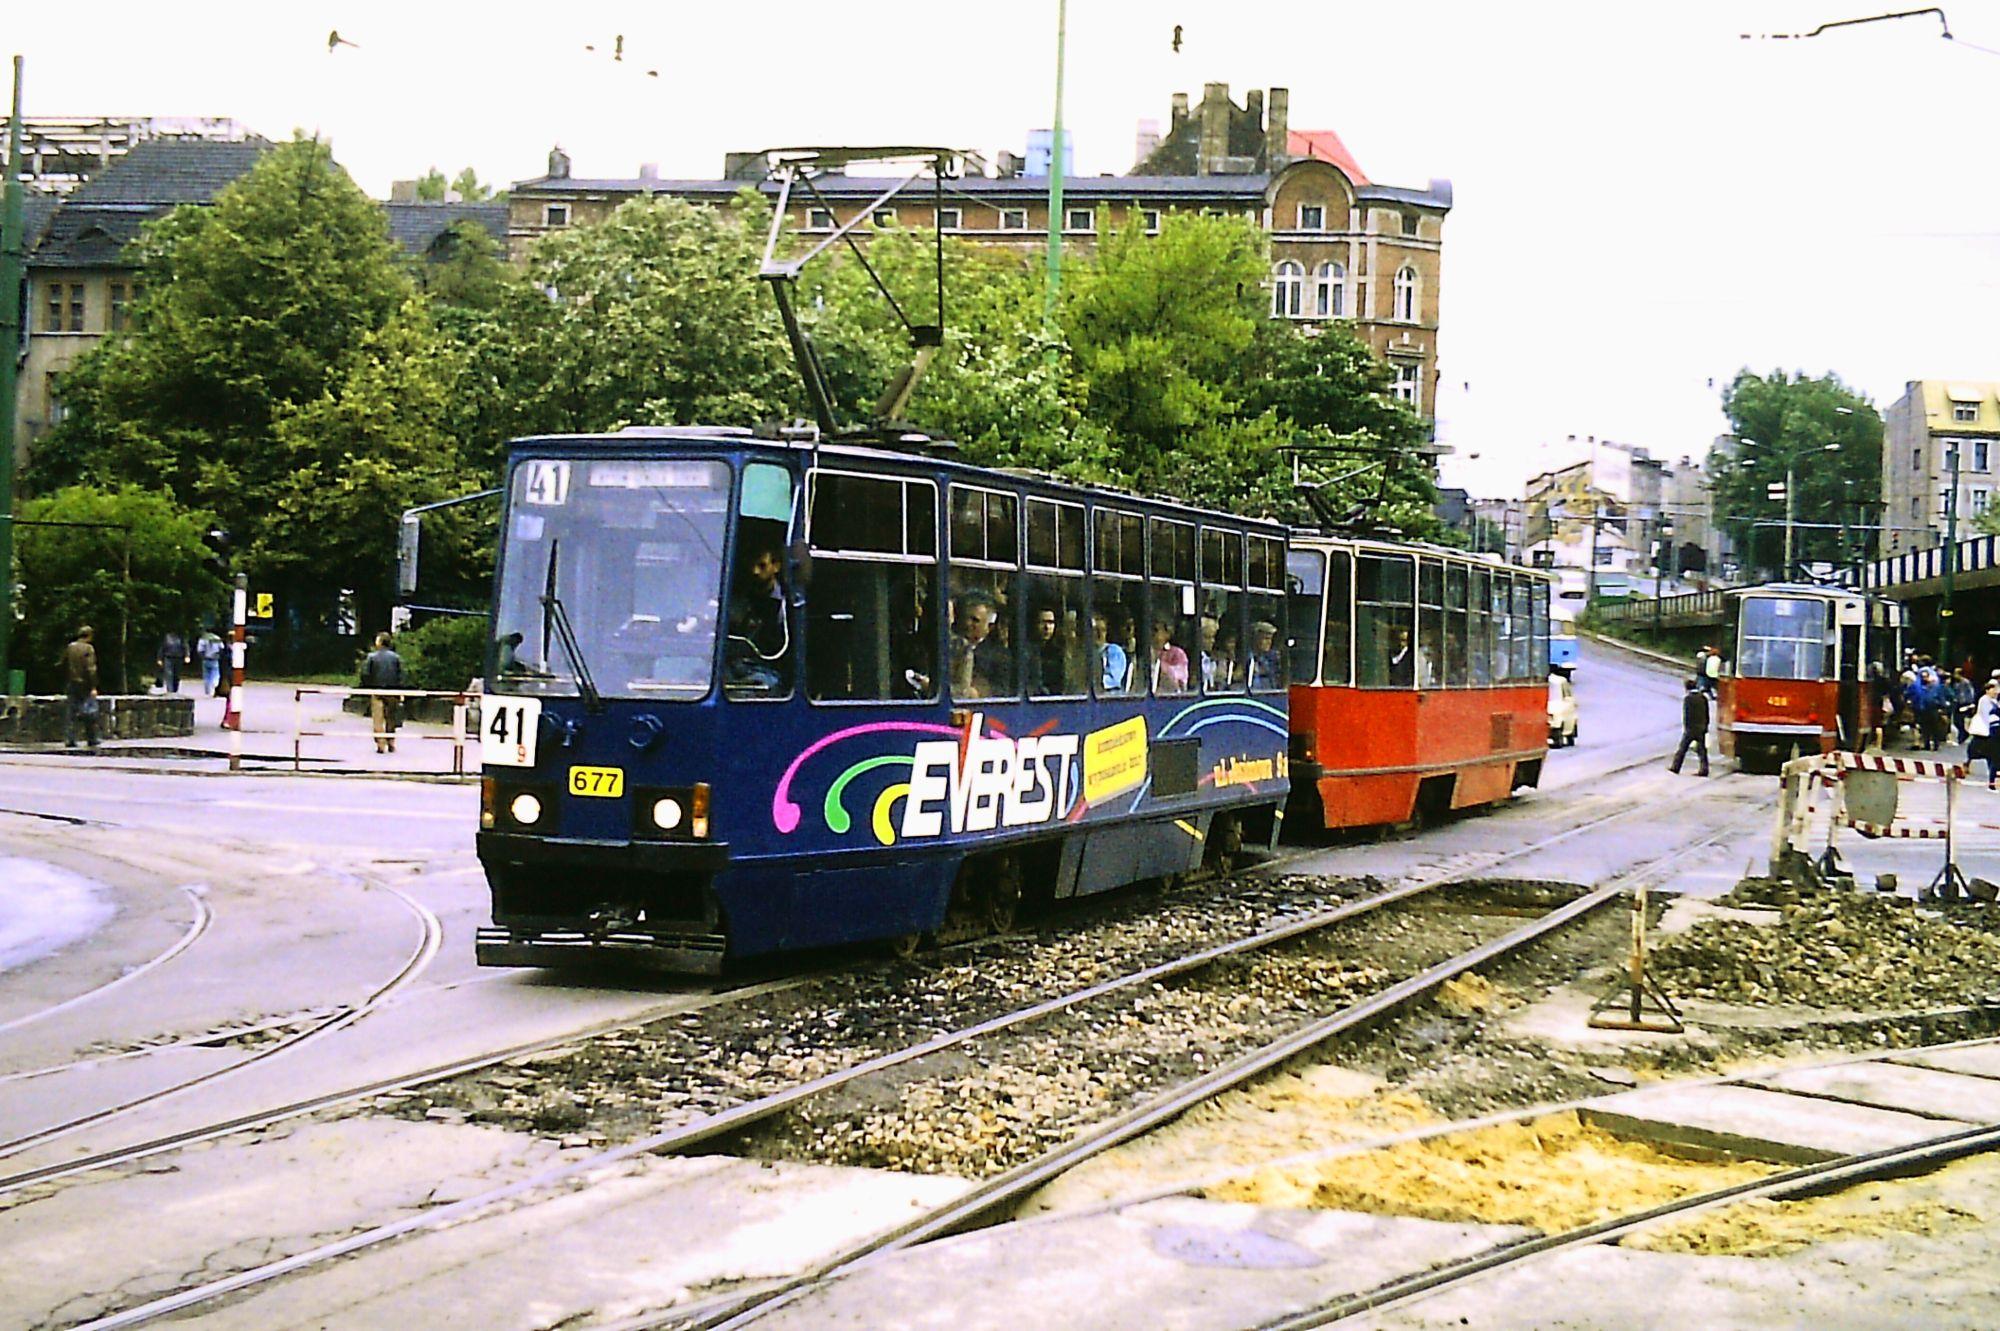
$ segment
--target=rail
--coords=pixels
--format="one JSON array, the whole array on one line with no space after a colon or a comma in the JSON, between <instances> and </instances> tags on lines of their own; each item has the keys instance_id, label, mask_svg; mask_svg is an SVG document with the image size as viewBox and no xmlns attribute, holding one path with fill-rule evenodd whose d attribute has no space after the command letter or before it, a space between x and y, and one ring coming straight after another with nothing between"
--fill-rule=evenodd
<instances>
[{"instance_id":1,"label":"rail","mask_svg":"<svg viewBox=\"0 0 2000 1331\"><path fill-rule=\"evenodd\" d=\"M451 774L461 776L466 775L465 754L469 710L476 701L476 695L462 691L442 691L364 688L339 686L294 686L293 749L294 771L301 771L303 740L309 738L360 738L361 731L306 729L303 700L308 694L342 699L353 697L405 700L416 699L449 699L453 707L451 727L449 734L418 734L393 737L435 742L449 742L453 746Z\"/></svg>"}]
</instances>

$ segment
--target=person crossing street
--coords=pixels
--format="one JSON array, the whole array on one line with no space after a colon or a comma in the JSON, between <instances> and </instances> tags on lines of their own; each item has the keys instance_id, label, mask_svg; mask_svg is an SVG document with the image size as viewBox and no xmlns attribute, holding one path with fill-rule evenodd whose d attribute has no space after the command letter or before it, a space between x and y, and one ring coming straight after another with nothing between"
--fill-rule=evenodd
<instances>
[{"instance_id":1,"label":"person crossing street","mask_svg":"<svg viewBox=\"0 0 2000 1331\"><path fill-rule=\"evenodd\" d=\"M1711 774L1706 746L1706 735L1710 722L1710 709L1707 695L1701 683L1692 678L1686 682L1683 703L1683 732L1680 744L1668 769L1675 774L1679 773L1689 749L1693 748L1699 760L1699 775L1706 778Z\"/></svg>"}]
</instances>

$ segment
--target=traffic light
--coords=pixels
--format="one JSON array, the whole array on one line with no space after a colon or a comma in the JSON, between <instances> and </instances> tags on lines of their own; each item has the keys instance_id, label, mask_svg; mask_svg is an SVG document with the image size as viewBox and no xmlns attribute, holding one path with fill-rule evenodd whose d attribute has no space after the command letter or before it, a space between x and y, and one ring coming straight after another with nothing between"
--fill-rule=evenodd
<instances>
[{"instance_id":1,"label":"traffic light","mask_svg":"<svg viewBox=\"0 0 2000 1331\"><path fill-rule=\"evenodd\" d=\"M205 567L218 578L227 581L231 573L232 537L226 529L211 529L205 534L204 542L209 550L203 561Z\"/></svg>"}]
</instances>

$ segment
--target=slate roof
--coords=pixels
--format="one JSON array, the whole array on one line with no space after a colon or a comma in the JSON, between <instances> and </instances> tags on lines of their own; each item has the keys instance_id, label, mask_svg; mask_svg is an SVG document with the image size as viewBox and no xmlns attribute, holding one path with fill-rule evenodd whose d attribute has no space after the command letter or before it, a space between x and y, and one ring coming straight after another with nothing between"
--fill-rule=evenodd
<instances>
[{"instance_id":1,"label":"slate roof","mask_svg":"<svg viewBox=\"0 0 2000 1331\"><path fill-rule=\"evenodd\" d=\"M141 141L75 190L68 199L79 204L138 204L162 206L208 202L225 186L247 172L272 145L268 140L253 138L241 141L160 138Z\"/></svg>"},{"instance_id":2,"label":"slate roof","mask_svg":"<svg viewBox=\"0 0 2000 1331\"><path fill-rule=\"evenodd\" d=\"M129 204L117 205L80 205L72 201L57 209L47 224L39 243L31 249L30 265L40 268L94 268L128 266L131 261L123 256L126 246L136 239L143 223L166 212L165 206Z\"/></svg>"},{"instance_id":3,"label":"slate roof","mask_svg":"<svg viewBox=\"0 0 2000 1331\"><path fill-rule=\"evenodd\" d=\"M462 221L475 223L504 248L507 237L507 205L494 203L392 202L384 205L392 240L406 253L416 257L424 257L441 234L454 224Z\"/></svg>"}]
</instances>

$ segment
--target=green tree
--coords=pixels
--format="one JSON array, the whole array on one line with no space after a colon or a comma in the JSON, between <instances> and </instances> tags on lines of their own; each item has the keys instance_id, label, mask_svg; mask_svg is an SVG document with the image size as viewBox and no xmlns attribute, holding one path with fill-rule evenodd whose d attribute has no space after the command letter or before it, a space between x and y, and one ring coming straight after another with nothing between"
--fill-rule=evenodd
<instances>
[{"instance_id":1,"label":"green tree","mask_svg":"<svg viewBox=\"0 0 2000 1331\"><path fill-rule=\"evenodd\" d=\"M132 334L100 344L62 383L70 413L38 452L36 482L42 486L82 482L164 489L182 505L210 510L244 542L271 548L259 535L271 511L267 497L291 474L295 462L275 441L275 422L289 407L317 400L342 379L356 350L394 314L412 290L389 239L383 214L333 162L325 144L299 137L268 152L250 172L218 194L212 206L179 208L148 228L138 246L145 294L134 309Z\"/></svg>"},{"instance_id":2,"label":"green tree","mask_svg":"<svg viewBox=\"0 0 2000 1331\"><path fill-rule=\"evenodd\" d=\"M710 207L668 199L630 200L601 223L552 233L538 244L529 262L529 280L542 296L513 291L497 331L509 341L506 387L515 417L547 429L601 431L632 424L748 425L794 409L798 394L779 320L757 277L768 205L747 192L730 207Z\"/></svg>"},{"instance_id":3,"label":"green tree","mask_svg":"<svg viewBox=\"0 0 2000 1331\"><path fill-rule=\"evenodd\" d=\"M393 596L399 514L411 506L453 496L472 488L453 436L454 399L467 367L464 352L439 334L423 301L413 298L382 328L364 338L340 379L312 401L283 408L275 426L275 446L290 460L291 470L263 494L270 511L248 552L255 566L293 585L353 589L363 637L387 627ZM475 552L454 546L449 527L434 524L426 532L426 558L434 570L479 560Z\"/></svg>"},{"instance_id":4,"label":"green tree","mask_svg":"<svg viewBox=\"0 0 2000 1331\"><path fill-rule=\"evenodd\" d=\"M1831 373L1815 378L1781 369L1762 376L1742 370L1722 394L1736 446L1714 464L1714 498L1718 521L1727 527L1747 564L1780 574L1783 561L1785 499L1771 497L1771 487L1792 483L1791 509L1796 523L1869 523L1879 515L1882 421L1872 404ZM1845 549L1839 529L1794 526L1794 562L1849 562L1858 551L1858 534Z\"/></svg>"},{"instance_id":5,"label":"green tree","mask_svg":"<svg viewBox=\"0 0 2000 1331\"><path fill-rule=\"evenodd\" d=\"M448 187L446 178L440 169L433 165L415 183L415 197L422 202L443 203Z\"/></svg>"},{"instance_id":6,"label":"green tree","mask_svg":"<svg viewBox=\"0 0 2000 1331\"><path fill-rule=\"evenodd\" d=\"M28 671L30 691L58 692L62 682L58 663L63 646L86 622L95 628L102 690L143 689L160 638L172 627L191 641L200 627L227 619L222 582L206 567L209 514L180 508L166 495L130 487L114 490L75 485L24 502L15 547L22 592L18 658ZM45 526L41 523L102 524L98 526Z\"/></svg>"},{"instance_id":7,"label":"green tree","mask_svg":"<svg viewBox=\"0 0 2000 1331\"><path fill-rule=\"evenodd\" d=\"M1073 358L1082 414L1107 432L1116 471L1136 485L1152 488L1191 474L1186 450L1221 444L1230 422L1244 420L1233 397L1238 362L1263 320L1264 241L1253 225L1241 219L1173 215L1154 236L1136 219L1104 236L1093 259L1078 266L1064 294L1062 327ZM1269 425L1253 425L1251 437L1269 436Z\"/></svg>"}]
</instances>

